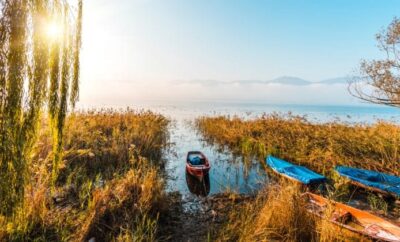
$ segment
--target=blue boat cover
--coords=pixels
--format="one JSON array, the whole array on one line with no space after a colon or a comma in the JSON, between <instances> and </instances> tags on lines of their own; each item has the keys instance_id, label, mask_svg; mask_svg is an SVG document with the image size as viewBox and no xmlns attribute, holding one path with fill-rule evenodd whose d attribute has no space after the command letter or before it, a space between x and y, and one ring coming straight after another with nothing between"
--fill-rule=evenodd
<instances>
[{"instance_id":1,"label":"blue boat cover","mask_svg":"<svg viewBox=\"0 0 400 242\"><path fill-rule=\"evenodd\" d=\"M199 154L189 154L188 159L191 165L201 165L205 164L205 160L204 157L203 157Z\"/></svg>"},{"instance_id":2,"label":"blue boat cover","mask_svg":"<svg viewBox=\"0 0 400 242\"><path fill-rule=\"evenodd\" d=\"M348 167L342 166L336 166L336 170L339 174L348 178L354 181L370 187L379 189L386 192L393 194L400 197L400 177L374 171L367 170Z\"/></svg>"},{"instance_id":3,"label":"blue boat cover","mask_svg":"<svg viewBox=\"0 0 400 242\"><path fill-rule=\"evenodd\" d=\"M268 156L266 160L266 162L271 168L277 172L288 176L295 179L304 184L319 183L325 182L327 178L310 170L302 166L295 165L283 160L277 158L272 156Z\"/></svg>"}]
</instances>

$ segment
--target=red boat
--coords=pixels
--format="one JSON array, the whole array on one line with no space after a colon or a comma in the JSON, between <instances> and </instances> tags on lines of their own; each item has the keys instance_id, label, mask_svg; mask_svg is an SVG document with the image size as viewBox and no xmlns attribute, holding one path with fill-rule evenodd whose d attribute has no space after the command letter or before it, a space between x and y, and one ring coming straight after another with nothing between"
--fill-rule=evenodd
<instances>
[{"instance_id":1,"label":"red boat","mask_svg":"<svg viewBox=\"0 0 400 242\"><path fill-rule=\"evenodd\" d=\"M202 179L206 173L207 175L210 169L210 164L207 158L202 152L198 151L191 151L187 153L186 165L186 169L188 173L200 179Z\"/></svg>"}]
</instances>

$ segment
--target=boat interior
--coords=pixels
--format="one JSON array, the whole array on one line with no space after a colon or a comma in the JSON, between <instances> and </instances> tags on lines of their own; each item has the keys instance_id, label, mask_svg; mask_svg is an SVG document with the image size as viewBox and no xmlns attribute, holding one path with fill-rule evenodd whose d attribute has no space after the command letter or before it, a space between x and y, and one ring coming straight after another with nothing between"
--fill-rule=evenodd
<instances>
[{"instance_id":1,"label":"boat interior","mask_svg":"<svg viewBox=\"0 0 400 242\"><path fill-rule=\"evenodd\" d=\"M205 165L206 163L206 159L202 153L198 152L189 152L188 156L187 157L188 162L192 165L195 166Z\"/></svg>"},{"instance_id":2,"label":"boat interior","mask_svg":"<svg viewBox=\"0 0 400 242\"><path fill-rule=\"evenodd\" d=\"M363 230L364 226L348 211L340 209L334 207L328 208L328 205L320 201L316 201L312 199L310 199L310 203L308 205L307 209L313 213L319 215L317 216L323 217L327 215L327 213L331 213L329 216L331 221L337 223L339 223L348 227L351 227L356 230Z\"/></svg>"}]
</instances>

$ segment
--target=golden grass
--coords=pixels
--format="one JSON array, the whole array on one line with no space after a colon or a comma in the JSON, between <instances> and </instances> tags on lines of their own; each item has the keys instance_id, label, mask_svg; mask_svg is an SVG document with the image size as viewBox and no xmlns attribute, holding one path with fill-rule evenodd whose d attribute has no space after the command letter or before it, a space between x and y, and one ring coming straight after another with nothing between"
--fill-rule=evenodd
<instances>
[{"instance_id":1,"label":"golden grass","mask_svg":"<svg viewBox=\"0 0 400 242\"><path fill-rule=\"evenodd\" d=\"M315 236L314 219L305 209L305 200L301 198L300 187L290 182L282 181L280 185L269 186L259 193L254 201L246 202L241 210L232 212L229 220L218 236L218 240L223 241L231 241L235 240L240 241L312 241Z\"/></svg>"},{"instance_id":2,"label":"golden grass","mask_svg":"<svg viewBox=\"0 0 400 242\"><path fill-rule=\"evenodd\" d=\"M263 161L268 153L308 167L318 172L329 175L331 170L337 165L344 165L390 173L396 175L400 175L400 165L398 161L400 157L400 126L385 122L378 122L372 125L362 124L350 124L335 122L317 124L309 122L305 118L291 115L283 116L273 114L250 120L244 120L237 117L222 116L216 117L202 117L196 120L196 127L208 141L223 147L227 147L234 152L246 156L257 156Z\"/></svg>"},{"instance_id":3,"label":"golden grass","mask_svg":"<svg viewBox=\"0 0 400 242\"><path fill-rule=\"evenodd\" d=\"M140 241L146 240L151 241L155 234L155 228L149 230L141 223L151 221L155 221L157 217L157 211L151 211L156 208L162 210L162 202L165 198L162 181L157 178L157 170L144 167L138 170L130 170L124 178L112 180L105 188L95 190L84 220L76 234L76 239L80 241L93 237L102 238L108 240L122 236L132 236L132 240L137 237L141 237ZM140 233L137 232L138 228L140 228ZM147 217L152 214L153 216Z\"/></svg>"},{"instance_id":4,"label":"golden grass","mask_svg":"<svg viewBox=\"0 0 400 242\"><path fill-rule=\"evenodd\" d=\"M168 146L168 120L160 115L149 112L102 110L72 113L67 120L64 141L64 158L61 165L60 174L55 188L51 190L51 160L52 154L51 139L47 124L43 121L39 139L32 155L29 177L30 181L26 188L25 202L18 208L13 216L7 217L0 216L0 241L86 241L94 236L99 241L152 241L156 237L158 213L163 212L165 196L164 188L162 151Z\"/></svg>"},{"instance_id":5,"label":"golden grass","mask_svg":"<svg viewBox=\"0 0 400 242\"><path fill-rule=\"evenodd\" d=\"M281 179L279 184L272 185L267 187L259 193L255 199L244 203L240 210L231 211L229 219L226 223L223 228L218 231L215 236L217 241L305 241L309 242L316 241L369 241L369 240L353 232L347 230L334 224L330 220L332 210L327 209L326 213L322 218L307 211L307 201L302 194L302 190L299 185L289 181Z\"/></svg>"},{"instance_id":6,"label":"golden grass","mask_svg":"<svg viewBox=\"0 0 400 242\"><path fill-rule=\"evenodd\" d=\"M202 117L196 120L196 126L199 131L208 142L215 144L221 149L227 148L234 153L248 158L256 157L264 164L266 155L270 154L303 165L328 176L336 181L333 187L329 187L328 193L332 199L339 199L349 195L349 188L347 180L341 179L332 169L338 165L345 165L391 173L400 176L400 164L397 160L400 156L400 127L394 124L382 122L370 125L364 124L350 124L335 122L318 124L309 122L305 118L291 115L283 116L273 114L250 120L246 120L236 117L225 116L213 117ZM298 186L290 183L281 181L279 185L271 185L259 194L255 200L245 203L241 211L232 211L230 218L225 227L218 235L219 240L226 241L369 241L359 235L341 228L331 223L329 209L322 218L310 215L307 211ZM378 209L382 209L383 205L376 199L371 198Z\"/></svg>"}]
</instances>

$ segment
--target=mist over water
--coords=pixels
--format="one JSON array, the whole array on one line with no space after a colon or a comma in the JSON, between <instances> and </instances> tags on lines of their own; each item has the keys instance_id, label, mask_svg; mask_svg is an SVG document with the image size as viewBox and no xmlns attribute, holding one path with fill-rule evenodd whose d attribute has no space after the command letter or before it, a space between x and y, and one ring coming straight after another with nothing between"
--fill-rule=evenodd
<instances>
[{"instance_id":1,"label":"mist over water","mask_svg":"<svg viewBox=\"0 0 400 242\"><path fill-rule=\"evenodd\" d=\"M110 108L123 109L128 108L148 110L160 113L174 120L193 120L197 117L202 116L211 116L222 115L237 116L248 119L262 116L264 114L278 113L282 115L290 114L304 116L310 121L315 122L325 122L337 120L345 122L353 122L372 123L381 120L392 122L399 122L400 118L400 109L388 106L363 104L351 106L341 105L320 105L298 104L271 104L259 102L238 102L216 101L193 101L189 100L183 101L158 101L147 101L127 102L122 104L86 103L80 103L79 109L104 108Z\"/></svg>"}]
</instances>

